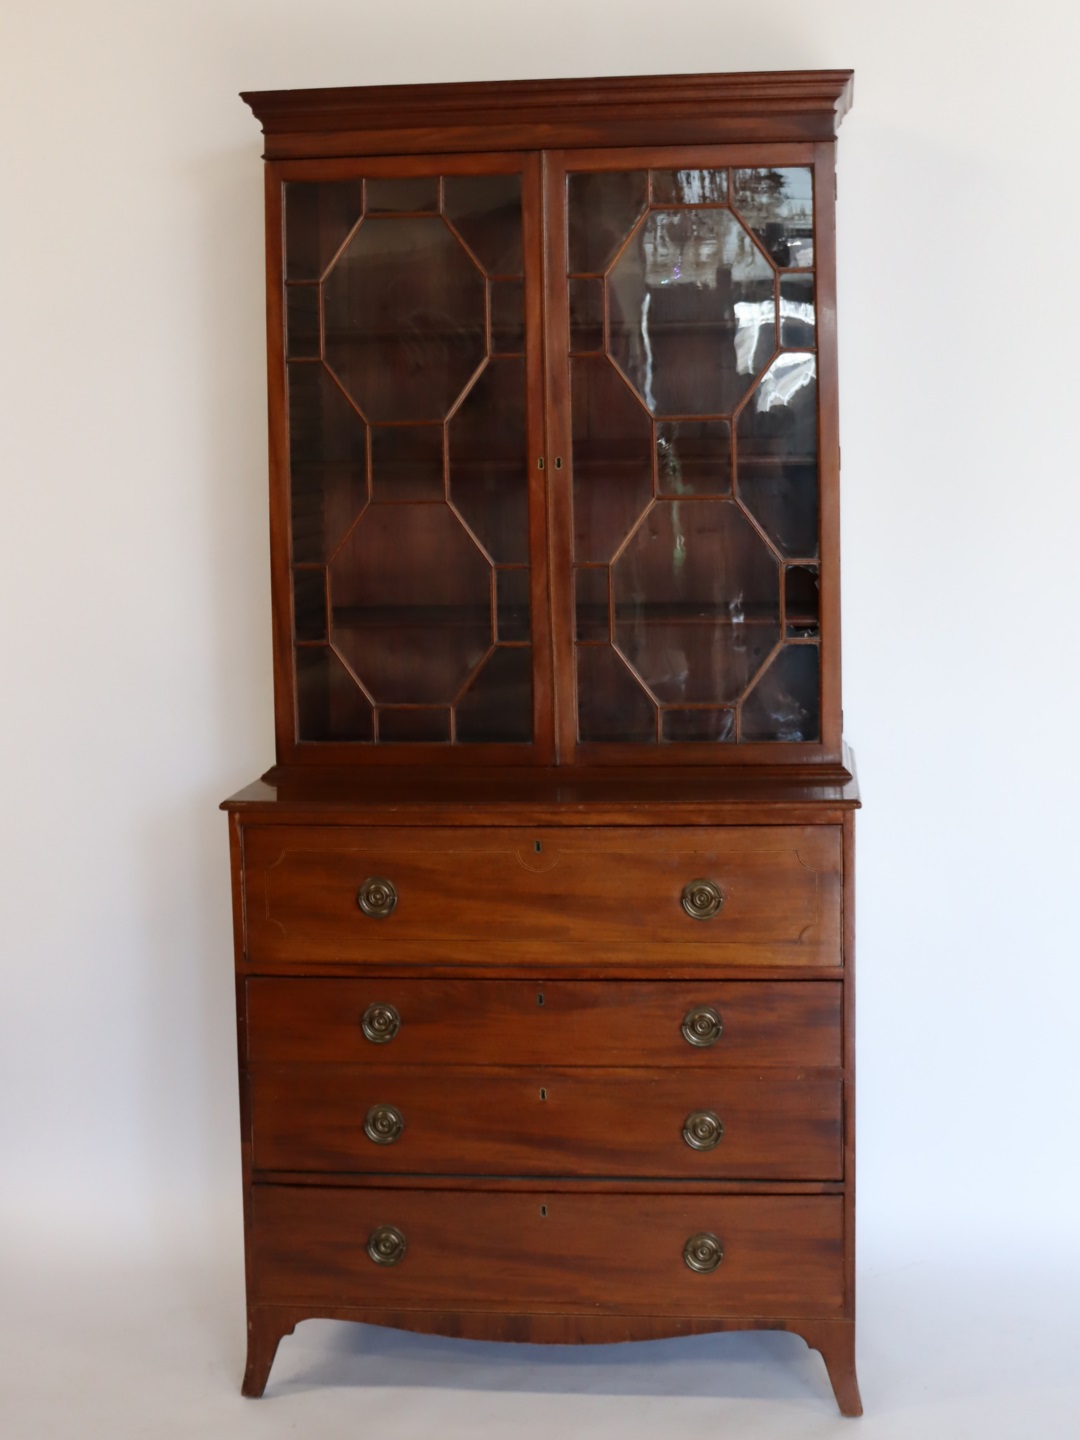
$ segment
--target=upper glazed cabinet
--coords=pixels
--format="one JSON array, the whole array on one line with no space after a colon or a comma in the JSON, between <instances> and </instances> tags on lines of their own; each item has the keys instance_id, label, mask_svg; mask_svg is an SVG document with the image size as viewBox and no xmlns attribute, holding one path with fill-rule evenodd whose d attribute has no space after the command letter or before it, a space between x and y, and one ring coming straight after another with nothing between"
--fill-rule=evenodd
<instances>
[{"instance_id":1,"label":"upper glazed cabinet","mask_svg":"<svg viewBox=\"0 0 1080 1440\"><path fill-rule=\"evenodd\" d=\"M270 349L278 763L741 764L841 769L833 137L848 96L847 72L816 73L799 92L799 77L677 77L634 95L631 82L597 82L593 123L579 81L546 150L522 144L530 119L520 100L498 126L488 85L485 116L436 114L418 124L412 87L409 129L401 129L391 89L305 112L299 95L257 96L267 138L270 227ZM632 145L633 116L652 100L665 102L662 143ZM693 117L694 86L712 85L707 135ZM757 79L760 93L742 98L731 85L724 80ZM621 94L628 115L613 129Z\"/></svg>"}]
</instances>

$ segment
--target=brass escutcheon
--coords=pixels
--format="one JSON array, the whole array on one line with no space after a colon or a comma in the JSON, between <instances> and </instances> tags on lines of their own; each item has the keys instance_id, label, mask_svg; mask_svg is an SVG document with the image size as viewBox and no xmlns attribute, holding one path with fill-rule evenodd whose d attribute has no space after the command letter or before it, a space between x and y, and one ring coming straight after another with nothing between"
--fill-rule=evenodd
<instances>
[{"instance_id":1,"label":"brass escutcheon","mask_svg":"<svg viewBox=\"0 0 1080 1440\"><path fill-rule=\"evenodd\" d=\"M723 895L717 882L709 879L694 879L684 886L681 896L682 908L690 918L703 921L713 918L719 911L723 902Z\"/></svg>"},{"instance_id":2,"label":"brass escutcheon","mask_svg":"<svg viewBox=\"0 0 1080 1440\"><path fill-rule=\"evenodd\" d=\"M383 1266L393 1266L400 1262L406 1251L406 1237L397 1227L390 1225L376 1227L369 1237L366 1248L371 1259L377 1264Z\"/></svg>"},{"instance_id":3,"label":"brass escutcheon","mask_svg":"<svg viewBox=\"0 0 1080 1440\"><path fill-rule=\"evenodd\" d=\"M388 880L377 877L370 877L361 885L357 898L358 906L364 914L373 918L384 918L390 915L396 907L398 897L394 885Z\"/></svg>"},{"instance_id":4,"label":"brass escutcheon","mask_svg":"<svg viewBox=\"0 0 1080 1440\"><path fill-rule=\"evenodd\" d=\"M397 1140L404 1128L404 1120L402 1114L395 1106L381 1103L370 1107L366 1115L363 1128L366 1135L374 1144L387 1145Z\"/></svg>"},{"instance_id":5,"label":"brass escutcheon","mask_svg":"<svg viewBox=\"0 0 1080 1440\"><path fill-rule=\"evenodd\" d=\"M696 1006L687 1013L682 1021L681 1032L688 1044L700 1048L709 1048L721 1038L723 1031L723 1022L720 1014L713 1006Z\"/></svg>"},{"instance_id":6,"label":"brass escutcheon","mask_svg":"<svg viewBox=\"0 0 1080 1440\"><path fill-rule=\"evenodd\" d=\"M724 1127L719 1117L713 1111L696 1111L687 1116L682 1128L682 1136L686 1144L691 1148L701 1151L709 1150L715 1147L723 1137Z\"/></svg>"},{"instance_id":7,"label":"brass escutcheon","mask_svg":"<svg viewBox=\"0 0 1080 1440\"><path fill-rule=\"evenodd\" d=\"M394 1006L386 1003L375 1002L369 1005L363 1015L361 1023L364 1037L373 1044L387 1044L397 1035L401 1023L400 1017Z\"/></svg>"},{"instance_id":8,"label":"brass escutcheon","mask_svg":"<svg viewBox=\"0 0 1080 1440\"><path fill-rule=\"evenodd\" d=\"M718 1238L710 1232L703 1232L690 1237L684 1246L683 1257L687 1267L696 1273L705 1274L714 1271L723 1260L723 1248Z\"/></svg>"}]
</instances>

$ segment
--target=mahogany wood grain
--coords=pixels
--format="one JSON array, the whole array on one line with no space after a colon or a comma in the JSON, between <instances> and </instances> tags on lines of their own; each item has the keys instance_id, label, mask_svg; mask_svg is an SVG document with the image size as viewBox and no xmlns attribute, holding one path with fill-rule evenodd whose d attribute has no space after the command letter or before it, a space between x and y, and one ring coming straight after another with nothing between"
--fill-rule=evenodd
<instances>
[{"instance_id":1,"label":"mahogany wood grain","mask_svg":"<svg viewBox=\"0 0 1080 1440\"><path fill-rule=\"evenodd\" d=\"M729 1317L761 1315L835 1317L844 1314L842 1200L833 1196L619 1196L500 1194L253 1186L253 1230L256 1270L255 1303L351 1303L421 1310L645 1313ZM715 1234L723 1245L724 1261L710 1274L694 1274L682 1259L685 1241L701 1231ZM405 1257L393 1267L376 1265L365 1248L370 1232L385 1224L397 1227L407 1239Z\"/></svg>"},{"instance_id":2,"label":"mahogany wood grain","mask_svg":"<svg viewBox=\"0 0 1080 1440\"><path fill-rule=\"evenodd\" d=\"M840 982L674 982L393 979L252 978L247 980L246 1048L252 1062L342 1062L383 1067L448 1064L559 1064L571 1057L574 1065L693 1067L702 1070L735 1067L839 1067L842 1062L841 989ZM684 1018L692 1008L707 1005L719 1011L723 1027L721 1037L707 1049L689 1044L680 1030ZM364 1036L361 1021L371 1004L392 1004L401 1020L393 1040L377 1045Z\"/></svg>"},{"instance_id":3,"label":"mahogany wood grain","mask_svg":"<svg viewBox=\"0 0 1080 1440\"><path fill-rule=\"evenodd\" d=\"M837 1076L780 1072L765 1077L688 1069L643 1070L507 1067L418 1066L256 1065L250 1074L254 1168L258 1170L376 1171L382 1173L726 1177L821 1180L842 1178L841 1084ZM722 1121L723 1137L711 1150L694 1150L683 1139L682 1128L690 1113L711 1110ZM363 1131L370 1107L391 1104L405 1121L403 1131L391 1144L374 1143Z\"/></svg>"},{"instance_id":4,"label":"mahogany wood grain","mask_svg":"<svg viewBox=\"0 0 1080 1440\"><path fill-rule=\"evenodd\" d=\"M684 828L649 834L634 830L378 830L249 828L246 835L247 953L251 960L372 960L391 957L401 942L424 942L434 957L445 940L516 936L524 957L579 959L583 947L605 943L643 948L677 943L750 964L818 964L838 953L840 938L840 830L835 826ZM724 896L719 914L705 922L688 917L681 905L683 886L700 877L717 881ZM362 915L357 902L358 888L371 876L391 881L399 896L393 913L382 919Z\"/></svg>"}]
</instances>

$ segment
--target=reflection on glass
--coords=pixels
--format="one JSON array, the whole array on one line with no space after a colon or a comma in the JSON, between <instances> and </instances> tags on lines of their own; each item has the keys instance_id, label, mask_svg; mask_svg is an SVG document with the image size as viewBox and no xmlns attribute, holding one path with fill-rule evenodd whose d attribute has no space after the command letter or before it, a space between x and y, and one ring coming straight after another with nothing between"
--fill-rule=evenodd
<instances>
[{"instance_id":1,"label":"reflection on glass","mask_svg":"<svg viewBox=\"0 0 1080 1440\"><path fill-rule=\"evenodd\" d=\"M285 274L288 281L314 281L320 278L360 218L362 210L362 188L360 180L339 182L287 182L284 188L285 218Z\"/></svg>"},{"instance_id":2,"label":"reflection on glass","mask_svg":"<svg viewBox=\"0 0 1080 1440\"><path fill-rule=\"evenodd\" d=\"M609 641L610 635L608 568L604 567L575 567L574 574L575 598L575 636L578 641Z\"/></svg>"},{"instance_id":3,"label":"reflection on glass","mask_svg":"<svg viewBox=\"0 0 1080 1440\"><path fill-rule=\"evenodd\" d=\"M380 742L448 742L450 738L450 710L446 708L400 708L381 706L378 712L378 730Z\"/></svg>"},{"instance_id":4,"label":"reflection on glass","mask_svg":"<svg viewBox=\"0 0 1080 1440\"><path fill-rule=\"evenodd\" d=\"M530 572L524 568L501 568L496 571L496 604L497 638L500 642L527 642L531 637Z\"/></svg>"},{"instance_id":5,"label":"reflection on glass","mask_svg":"<svg viewBox=\"0 0 1080 1440\"><path fill-rule=\"evenodd\" d=\"M743 704L741 715L741 738L745 741L811 742L820 740L820 701L819 648L815 644L784 645Z\"/></svg>"},{"instance_id":6,"label":"reflection on glass","mask_svg":"<svg viewBox=\"0 0 1080 1440\"><path fill-rule=\"evenodd\" d=\"M817 401L815 356L804 352L790 352L778 356L741 412L737 424L737 485L739 497L785 556L808 558L818 555Z\"/></svg>"},{"instance_id":7,"label":"reflection on glass","mask_svg":"<svg viewBox=\"0 0 1080 1440\"><path fill-rule=\"evenodd\" d=\"M567 176L567 226L569 274L603 273L635 223L645 211L648 194L648 177L645 171L615 171L611 172L575 172Z\"/></svg>"},{"instance_id":8,"label":"reflection on glass","mask_svg":"<svg viewBox=\"0 0 1080 1440\"><path fill-rule=\"evenodd\" d=\"M316 569L295 569L293 573L294 625L295 638L299 642L324 641L328 640L326 593L326 572L321 567Z\"/></svg>"},{"instance_id":9,"label":"reflection on glass","mask_svg":"<svg viewBox=\"0 0 1080 1440\"><path fill-rule=\"evenodd\" d=\"M656 710L653 703L615 652L608 646L578 646L577 651L578 710L578 736L582 742L629 741L656 742Z\"/></svg>"},{"instance_id":10,"label":"reflection on glass","mask_svg":"<svg viewBox=\"0 0 1080 1440\"><path fill-rule=\"evenodd\" d=\"M786 638L805 638L818 637L820 630L819 566L785 566L785 606Z\"/></svg>"},{"instance_id":11,"label":"reflection on glass","mask_svg":"<svg viewBox=\"0 0 1080 1440\"><path fill-rule=\"evenodd\" d=\"M438 178L433 176L406 178L369 179L366 184L366 209L369 214L388 213L435 212L438 208Z\"/></svg>"},{"instance_id":12,"label":"reflection on glass","mask_svg":"<svg viewBox=\"0 0 1080 1440\"><path fill-rule=\"evenodd\" d=\"M734 216L727 210L655 210L648 217L614 267L608 281L610 347L613 354L650 410L657 415L729 414L753 383L754 376L772 353L776 342L774 271Z\"/></svg>"},{"instance_id":13,"label":"reflection on glass","mask_svg":"<svg viewBox=\"0 0 1080 1440\"><path fill-rule=\"evenodd\" d=\"M520 276L523 272L521 205L521 177L517 174L444 177L443 211L488 275Z\"/></svg>"},{"instance_id":14,"label":"reflection on glass","mask_svg":"<svg viewBox=\"0 0 1080 1440\"><path fill-rule=\"evenodd\" d=\"M491 360L448 425L448 442L451 500L496 563L525 563L528 559L528 486L525 369L523 358Z\"/></svg>"},{"instance_id":15,"label":"reflection on glass","mask_svg":"<svg viewBox=\"0 0 1080 1440\"><path fill-rule=\"evenodd\" d=\"M604 346L604 281L598 278L569 279L569 303L570 347L571 353L603 352Z\"/></svg>"},{"instance_id":16,"label":"reflection on glass","mask_svg":"<svg viewBox=\"0 0 1080 1440\"><path fill-rule=\"evenodd\" d=\"M319 292L318 285L288 285L286 290L287 341L286 350L287 358L318 358L320 353Z\"/></svg>"},{"instance_id":17,"label":"reflection on glass","mask_svg":"<svg viewBox=\"0 0 1080 1440\"><path fill-rule=\"evenodd\" d=\"M292 559L299 563L326 561L362 509L367 497L366 426L321 364L291 363L288 368Z\"/></svg>"},{"instance_id":18,"label":"reflection on glass","mask_svg":"<svg viewBox=\"0 0 1080 1440\"><path fill-rule=\"evenodd\" d=\"M337 656L329 647L304 647L295 652L297 700L298 738L302 741L371 741L374 736L372 707Z\"/></svg>"},{"instance_id":19,"label":"reflection on glass","mask_svg":"<svg viewBox=\"0 0 1080 1440\"><path fill-rule=\"evenodd\" d=\"M790 347L812 347L816 345L816 327L814 285L813 274L792 273L780 276L780 344Z\"/></svg>"},{"instance_id":20,"label":"reflection on glass","mask_svg":"<svg viewBox=\"0 0 1080 1440\"><path fill-rule=\"evenodd\" d=\"M443 427L436 425L372 426L371 434L372 498L378 501L399 501L443 499L445 492L443 465Z\"/></svg>"},{"instance_id":21,"label":"reflection on glass","mask_svg":"<svg viewBox=\"0 0 1080 1440\"><path fill-rule=\"evenodd\" d=\"M533 739L532 653L530 647L500 648L494 650L456 707L456 737L460 743L527 743Z\"/></svg>"},{"instance_id":22,"label":"reflection on glass","mask_svg":"<svg viewBox=\"0 0 1080 1440\"><path fill-rule=\"evenodd\" d=\"M757 236L776 265L783 267L813 267L813 195L812 170L807 167L737 169L734 173L733 200L743 218Z\"/></svg>"},{"instance_id":23,"label":"reflection on glass","mask_svg":"<svg viewBox=\"0 0 1080 1440\"><path fill-rule=\"evenodd\" d=\"M652 204L691 205L722 204L727 200L727 171L723 170L684 169L673 171L650 171Z\"/></svg>"},{"instance_id":24,"label":"reflection on glass","mask_svg":"<svg viewBox=\"0 0 1080 1440\"><path fill-rule=\"evenodd\" d=\"M661 712L661 739L670 742L724 742L733 741L735 737L734 710L722 708L701 709L666 709Z\"/></svg>"},{"instance_id":25,"label":"reflection on glass","mask_svg":"<svg viewBox=\"0 0 1080 1440\"><path fill-rule=\"evenodd\" d=\"M331 640L378 704L450 704L492 643L491 568L452 511L444 504L370 504L330 565Z\"/></svg>"},{"instance_id":26,"label":"reflection on glass","mask_svg":"<svg viewBox=\"0 0 1080 1440\"><path fill-rule=\"evenodd\" d=\"M364 220L323 284L326 362L366 417L374 421L443 419L486 354L485 282L467 253L440 218L374 218Z\"/></svg>"},{"instance_id":27,"label":"reflection on glass","mask_svg":"<svg viewBox=\"0 0 1080 1440\"><path fill-rule=\"evenodd\" d=\"M730 495L732 480L732 443L730 422L726 420L660 422L656 426L656 452L658 492L669 495Z\"/></svg>"},{"instance_id":28,"label":"reflection on glass","mask_svg":"<svg viewBox=\"0 0 1080 1440\"><path fill-rule=\"evenodd\" d=\"M648 417L609 360L599 358L574 358L571 363L574 559L579 562L607 562L648 504L652 494L652 427Z\"/></svg>"},{"instance_id":29,"label":"reflection on glass","mask_svg":"<svg viewBox=\"0 0 1080 1440\"><path fill-rule=\"evenodd\" d=\"M737 699L780 638L779 574L777 562L751 523L732 501L659 502L653 506L612 567L616 644L658 699L666 704L723 703Z\"/></svg>"},{"instance_id":30,"label":"reflection on glass","mask_svg":"<svg viewBox=\"0 0 1080 1440\"><path fill-rule=\"evenodd\" d=\"M523 353L525 345L524 287L521 279L490 282L491 340L491 350L496 353Z\"/></svg>"}]
</instances>

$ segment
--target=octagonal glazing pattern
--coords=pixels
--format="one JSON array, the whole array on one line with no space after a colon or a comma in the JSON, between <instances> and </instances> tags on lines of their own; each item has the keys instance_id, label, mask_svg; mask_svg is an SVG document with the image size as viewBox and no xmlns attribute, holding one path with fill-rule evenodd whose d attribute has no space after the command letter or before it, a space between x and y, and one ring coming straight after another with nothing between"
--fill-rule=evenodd
<instances>
[{"instance_id":1,"label":"octagonal glazing pattern","mask_svg":"<svg viewBox=\"0 0 1080 1440\"><path fill-rule=\"evenodd\" d=\"M362 221L323 284L326 361L361 412L371 422L443 420L486 354L485 277L442 217L376 215Z\"/></svg>"},{"instance_id":2,"label":"octagonal glazing pattern","mask_svg":"<svg viewBox=\"0 0 1080 1440\"><path fill-rule=\"evenodd\" d=\"M806 619L808 576L818 574L818 479L813 247L813 185L810 167L570 173L567 178L567 284L573 450L574 585L578 736L581 742L697 744L812 741L820 738L820 629Z\"/></svg>"},{"instance_id":3,"label":"octagonal glazing pattern","mask_svg":"<svg viewBox=\"0 0 1080 1440\"><path fill-rule=\"evenodd\" d=\"M377 176L341 182L291 182L286 188L286 352L289 358L289 467L297 735L299 741L416 744L527 744L533 741L533 709L521 174L396 176L383 170Z\"/></svg>"},{"instance_id":4,"label":"octagonal glazing pattern","mask_svg":"<svg viewBox=\"0 0 1080 1440\"><path fill-rule=\"evenodd\" d=\"M615 643L657 701L673 706L730 704L744 692L780 639L778 560L739 506L729 500L665 501L656 502L634 532L612 568Z\"/></svg>"}]
</instances>

